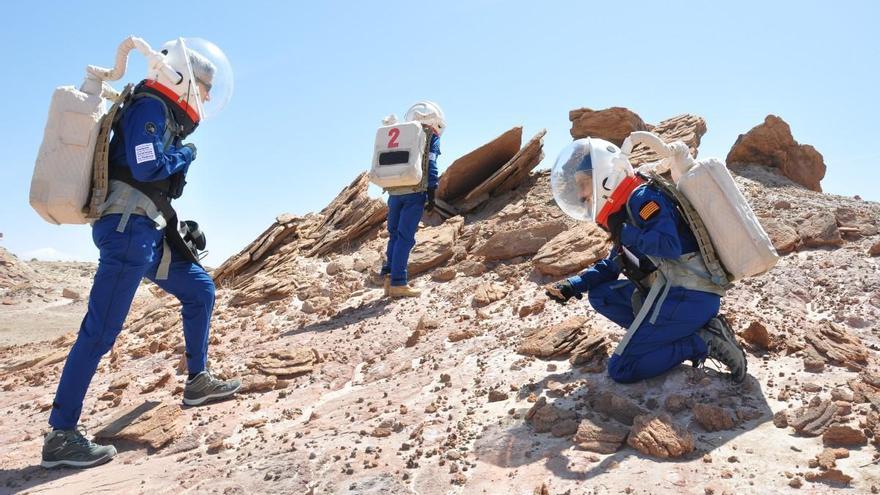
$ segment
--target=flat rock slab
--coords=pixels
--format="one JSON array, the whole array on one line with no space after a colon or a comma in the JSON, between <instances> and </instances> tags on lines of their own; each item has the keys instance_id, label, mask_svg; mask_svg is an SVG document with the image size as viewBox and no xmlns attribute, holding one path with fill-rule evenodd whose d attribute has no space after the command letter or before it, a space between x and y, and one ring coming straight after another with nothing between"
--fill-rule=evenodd
<instances>
[{"instance_id":1,"label":"flat rock slab","mask_svg":"<svg viewBox=\"0 0 880 495\"><path fill-rule=\"evenodd\" d=\"M156 401L146 401L140 404L127 408L112 419L109 424L96 433L95 437L101 439L120 439L148 445L155 449L160 449L180 435L183 430L180 405L174 404L169 404Z\"/></svg>"},{"instance_id":2,"label":"flat rock slab","mask_svg":"<svg viewBox=\"0 0 880 495\"><path fill-rule=\"evenodd\" d=\"M832 322L808 329L805 334L805 338L810 347L807 354L814 359L819 358L823 360L828 364L845 367L853 371L860 371L864 369L868 362L869 351L865 345L857 338L849 334L843 326Z\"/></svg>"},{"instance_id":3,"label":"flat rock slab","mask_svg":"<svg viewBox=\"0 0 880 495\"><path fill-rule=\"evenodd\" d=\"M565 355L575 348L580 341L584 333L583 328L587 320L587 317L572 317L560 323L548 327L533 329L525 335L523 340L516 352L521 354L544 358Z\"/></svg>"},{"instance_id":4,"label":"flat rock slab","mask_svg":"<svg viewBox=\"0 0 880 495\"><path fill-rule=\"evenodd\" d=\"M831 401L826 400L822 400L817 396L811 401L809 405L796 409L787 415L787 425L793 427L797 433L807 436L820 436L832 424L838 411L838 406Z\"/></svg>"},{"instance_id":5,"label":"flat rock slab","mask_svg":"<svg viewBox=\"0 0 880 495\"><path fill-rule=\"evenodd\" d=\"M289 377L311 372L316 364L320 361L320 356L316 349L308 347L299 347L287 350L274 351L265 356L259 357L250 363L249 367L256 370L265 375L273 375L277 377Z\"/></svg>"},{"instance_id":6,"label":"flat rock slab","mask_svg":"<svg viewBox=\"0 0 880 495\"><path fill-rule=\"evenodd\" d=\"M541 223L524 228L496 233L477 249L474 253L488 260L503 260L526 255L532 255L536 253L547 243L567 228L564 222L556 220Z\"/></svg>"},{"instance_id":7,"label":"flat rock slab","mask_svg":"<svg viewBox=\"0 0 880 495\"><path fill-rule=\"evenodd\" d=\"M608 235L595 224L591 223L579 223L575 227L566 229L551 239L540 248L533 258L532 262L537 270L544 275L559 277L573 274L587 268L607 255L609 248Z\"/></svg>"},{"instance_id":8,"label":"flat rock slab","mask_svg":"<svg viewBox=\"0 0 880 495\"><path fill-rule=\"evenodd\" d=\"M519 151L522 140L522 126L517 126L505 132L491 141L454 161L444 172L440 178L436 197L446 201L451 201L464 196L491 176L511 159Z\"/></svg>"}]
</instances>

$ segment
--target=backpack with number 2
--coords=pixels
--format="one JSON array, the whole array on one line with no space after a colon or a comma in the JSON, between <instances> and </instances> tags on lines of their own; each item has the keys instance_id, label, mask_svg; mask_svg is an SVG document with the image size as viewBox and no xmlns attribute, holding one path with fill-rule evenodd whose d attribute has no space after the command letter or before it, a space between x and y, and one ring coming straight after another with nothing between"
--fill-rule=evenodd
<instances>
[{"instance_id":1,"label":"backpack with number 2","mask_svg":"<svg viewBox=\"0 0 880 495\"><path fill-rule=\"evenodd\" d=\"M420 122L402 122L380 127L377 131L375 142L370 178L371 182L384 189L409 186L415 186L421 183L423 178L428 136Z\"/></svg>"}]
</instances>

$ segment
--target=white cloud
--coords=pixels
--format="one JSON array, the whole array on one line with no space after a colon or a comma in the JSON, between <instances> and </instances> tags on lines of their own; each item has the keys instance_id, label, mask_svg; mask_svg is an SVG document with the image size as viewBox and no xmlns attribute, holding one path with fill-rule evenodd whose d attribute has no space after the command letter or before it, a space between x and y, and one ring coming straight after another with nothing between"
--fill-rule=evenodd
<instances>
[{"instance_id":1,"label":"white cloud","mask_svg":"<svg viewBox=\"0 0 880 495\"><path fill-rule=\"evenodd\" d=\"M42 261L96 261L82 256L78 256L63 252L51 247L45 247L22 253L19 257L24 260L27 261L35 258Z\"/></svg>"}]
</instances>

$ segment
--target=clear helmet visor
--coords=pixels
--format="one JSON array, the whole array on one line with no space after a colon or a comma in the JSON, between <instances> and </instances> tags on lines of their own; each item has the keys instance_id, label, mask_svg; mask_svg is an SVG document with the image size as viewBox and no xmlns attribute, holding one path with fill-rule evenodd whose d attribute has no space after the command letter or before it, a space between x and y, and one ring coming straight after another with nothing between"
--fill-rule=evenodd
<instances>
[{"instance_id":1,"label":"clear helmet visor","mask_svg":"<svg viewBox=\"0 0 880 495\"><path fill-rule=\"evenodd\" d=\"M565 214L577 220L586 221L594 221L595 203L593 181L594 176L591 159L589 139L580 139L572 143L563 149L551 170L551 187L555 202Z\"/></svg>"},{"instance_id":2,"label":"clear helmet visor","mask_svg":"<svg viewBox=\"0 0 880 495\"><path fill-rule=\"evenodd\" d=\"M191 72L193 90L196 94L196 102L201 118L205 120L214 118L224 109L231 99L234 87L234 76L231 64L223 51L212 42L199 38L182 38L188 56L189 68Z\"/></svg>"}]
</instances>

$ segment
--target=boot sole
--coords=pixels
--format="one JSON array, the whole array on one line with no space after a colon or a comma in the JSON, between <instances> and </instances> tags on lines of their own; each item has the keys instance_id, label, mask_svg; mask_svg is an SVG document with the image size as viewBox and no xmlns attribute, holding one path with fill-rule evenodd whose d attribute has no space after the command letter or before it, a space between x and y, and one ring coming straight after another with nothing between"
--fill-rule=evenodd
<instances>
[{"instance_id":1,"label":"boot sole","mask_svg":"<svg viewBox=\"0 0 880 495\"><path fill-rule=\"evenodd\" d=\"M76 461L70 460L48 461L44 460L40 463L43 468L52 469L61 467L84 468L92 467L104 464L115 458L115 454L111 456L105 456L96 460L90 461Z\"/></svg>"},{"instance_id":2,"label":"boot sole","mask_svg":"<svg viewBox=\"0 0 880 495\"><path fill-rule=\"evenodd\" d=\"M731 374L733 381L737 383L742 383L747 375L748 372L747 367L747 359L744 351L736 339L736 337L729 325L723 317L719 315L717 318L719 320L722 331L722 334L726 340L734 343L742 356L743 364L743 371L741 377L735 376Z\"/></svg>"},{"instance_id":3,"label":"boot sole","mask_svg":"<svg viewBox=\"0 0 880 495\"><path fill-rule=\"evenodd\" d=\"M228 392L221 393L211 394L195 399L187 399L185 396L183 399L183 404L190 406L196 406L201 405L213 400L217 400L229 397L233 395L240 389L241 385L240 385L233 390Z\"/></svg>"}]
</instances>

